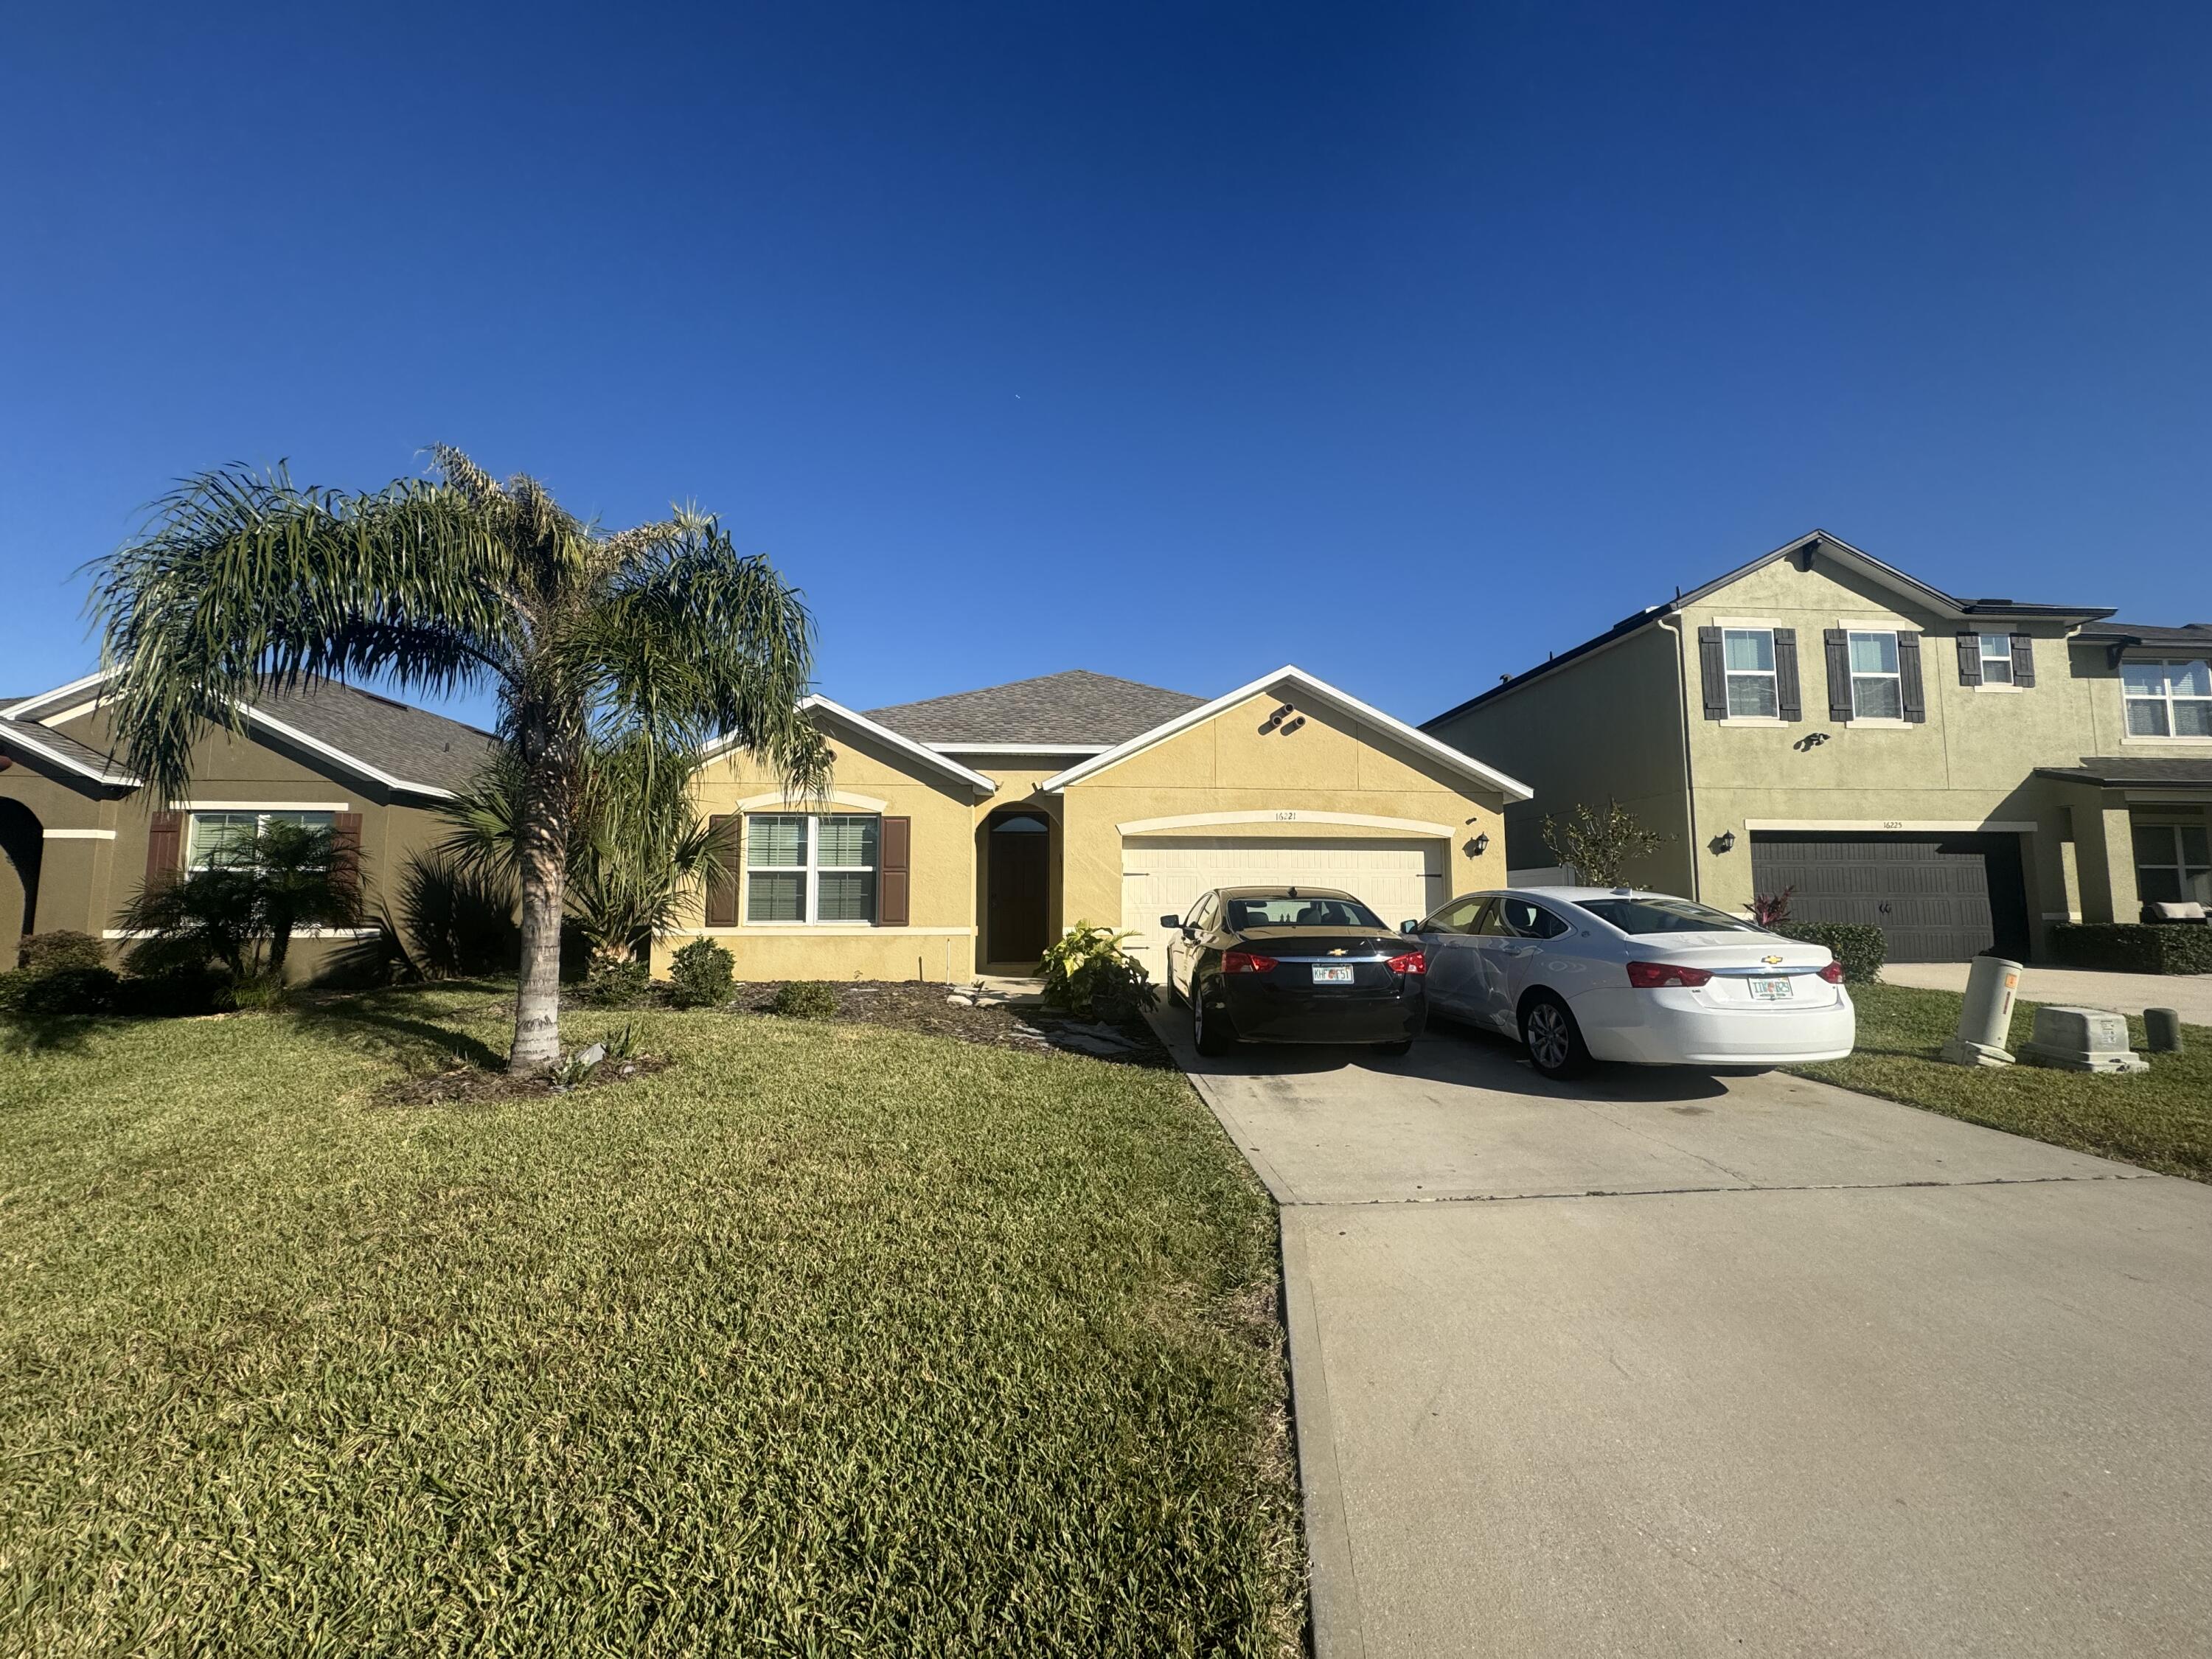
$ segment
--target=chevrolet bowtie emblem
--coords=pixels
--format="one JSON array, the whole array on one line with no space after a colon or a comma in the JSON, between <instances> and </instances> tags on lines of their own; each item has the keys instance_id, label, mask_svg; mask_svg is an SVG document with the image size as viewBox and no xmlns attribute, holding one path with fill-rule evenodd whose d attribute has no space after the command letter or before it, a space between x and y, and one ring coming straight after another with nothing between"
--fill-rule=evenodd
<instances>
[{"instance_id":1,"label":"chevrolet bowtie emblem","mask_svg":"<svg viewBox=\"0 0 2212 1659\"><path fill-rule=\"evenodd\" d=\"M1336 947L1330 950L1328 954L1334 957L1340 957L1347 954L1347 949L1341 947Z\"/></svg>"},{"instance_id":2,"label":"chevrolet bowtie emblem","mask_svg":"<svg viewBox=\"0 0 2212 1659\"><path fill-rule=\"evenodd\" d=\"M1783 962L1783 958L1778 955L1770 955L1761 957L1762 962L1768 965L1778 965Z\"/></svg>"}]
</instances>

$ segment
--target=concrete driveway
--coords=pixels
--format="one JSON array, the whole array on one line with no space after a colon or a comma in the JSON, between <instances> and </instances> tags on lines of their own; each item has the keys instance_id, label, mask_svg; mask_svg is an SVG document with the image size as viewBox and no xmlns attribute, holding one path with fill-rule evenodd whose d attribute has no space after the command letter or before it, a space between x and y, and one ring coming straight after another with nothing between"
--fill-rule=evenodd
<instances>
[{"instance_id":1,"label":"concrete driveway","mask_svg":"<svg viewBox=\"0 0 2212 1659\"><path fill-rule=\"evenodd\" d=\"M1503 1039L1447 1031L1395 1061L1335 1050L1248 1048L1225 1062L1198 1060L1180 1012L1160 1020L1194 1082L1279 1200L1319 1652L1325 1656L1762 1654L2201 1655L2212 1629L2212 1190L1786 1077L1617 1071L1574 1088L1537 1079Z\"/></svg>"}]
</instances>

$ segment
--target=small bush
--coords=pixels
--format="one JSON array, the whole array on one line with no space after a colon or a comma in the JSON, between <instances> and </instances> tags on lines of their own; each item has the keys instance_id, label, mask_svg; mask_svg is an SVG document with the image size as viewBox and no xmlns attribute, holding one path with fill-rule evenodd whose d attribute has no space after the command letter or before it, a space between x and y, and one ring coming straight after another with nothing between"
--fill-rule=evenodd
<instances>
[{"instance_id":1,"label":"small bush","mask_svg":"<svg viewBox=\"0 0 2212 1659\"><path fill-rule=\"evenodd\" d=\"M835 1017L838 1011L837 995L832 987L821 981L792 981L780 987L770 1006L773 1013L789 1018L825 1020Z\"/></svg>"},{"instance_id":2,"label":"small bush","mask_svg":"<svg viewBox=\"0 0 2212 1659\"><path fill-rule=\"evenodd\" d=\"M16 1013L40 1018L76 1015L99 1015L115 1012L121 980L116 973L103 966L92 967L75 966L40 972L25 972L15 976L21 981L12 992Z\"/></svg>"},{"instance_id":3,"label":"small bush","mask_svg":"<svg viewBox=\"0 0 2212 1659\"><path fill-rule=\"evenodd\" d=\"M734 964L732 952L710 940L698 939L678 951L672 960L669 989L672 1000L678 1008L720 1006L732 999L734 982Z\"/></svg>"},{"instance_id":4,"label":"small bush","mask_svg":"<svg viewBox=\"0 0 2212 1659\"><path fill-rule=\"evenodd\" d=\"M645 963L633 962L599 964L592 969L574 994L585 1005L607 1008L624 1008L636 1006L647 999L651 992L650 973Z\"/></svg>"},{"instance_id":5,"label":"small bush","mask_svg":"<svg viewBox=\"0 0 2212 1659\"><path fill-rule=\"evenodd\" d=\"M2062 923L2051 928L2053 951L2062 963L2078 968L2151 974L2212 973L2212 927L2189 924Z\"/></svg>"},{"instance_id":6,"label":"small bush","mask_svg":"<svg viewBox=\"0 0 2212 1659\"><path fill-rule=\"evenodd\" d=\"M100 940L88 933L66 930L56 930L26 937L19 948L18 963L21 969L35 976L65 969L97 969L107 967L106 948Z\"/></svg>"},{"instance_id":7,"label":"small bush","mask_svg":"<svg viewBox=\"0 0 2212 1659\"><path fill-rule=\"evenodd\" d=\"M1157 993L1142 965L1131 957L1121 946L1133 934L1079 921L1045 951L1042 967L1047 1002L1085 1018L1119 1023L1155 1003Z\"/></svg>"},{"instance_id":8,"label":"small bush","mask_svg":"<svg viewBox=\"0 0 2212 1659\"><path fill-rule=\"evenodd\" d=\"M1860 983L1875 981L1886 957L1886 937L1880 928L1870 925L1794 921L1777 923L1771 930L1784 938L1826 945L1842 965L1847 982Z\"/></svg>"},{"instance_id":9,"label":"small bush","mask_svg":"<svg viewBox=\"0 0 2212 1659\"><path fill-rule=\"evenodd\" d=\"M251 975L237 981L233 988L234 1006L240 1010L273 1011L283 1008L289 1003L289 988L281 973L264 972Z\"/></svg>"}]
</instances>

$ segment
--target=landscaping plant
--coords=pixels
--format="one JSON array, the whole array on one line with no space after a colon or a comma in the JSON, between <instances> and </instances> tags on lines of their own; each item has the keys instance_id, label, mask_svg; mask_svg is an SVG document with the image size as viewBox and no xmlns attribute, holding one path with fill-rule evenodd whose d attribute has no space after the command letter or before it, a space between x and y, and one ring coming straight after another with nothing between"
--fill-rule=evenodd
<instances>
[{"instance_id":1,"label":"landscaping plant","mask_svg":"<svg viewBox=\"0 0 2212 1659\"><path fill-rule=\"evenodd\" d=\"M143 974L198 970L212 963L221 965L241 988L263 978L282 988L293 933L304 927L351 927L361 919L362 900L356 855L340 847L331 830L274 822L225 846L220 860L205 868L149 879L125 910L121 924L125 931L147 935L129 953L131 968Z\"/></svg>"},{"instance_id":2,"label":"landscaping plant","mask_svg":"<svg viewBox=\"0 0 2212 1659\"><path fill-rule=\"evenodd\" d=\"M1865 924L1782 921L1772 925L1772 931L1785 938L1826 945L1841 966L1846 981L1856 985L1874 982L1886 957L1887 938L1879 927Z\"/></svg>"},{"instance_id":3,"label":"landscaping plant","mask_svg":"<svg viewBox=\"0 0 2212 1659\"><path fill-rule=\"evenodd\" d=\"M830 1019L838 1012L838 999L833 988L824 982L796 981L785 982L778 989L770 1004L771 1012L781 1016L805 1019Z\"/></svg>"},{"instance_id":4,"label":"landscaping plant","mask_svg":"<svg viewBox=\"0 0 2212 1659\"><path fill-rule=\"evenodd\" d=\"M1564 819L1546 815L1540 826L1542 840L1559 863L1572 871L1583 884L1607 888L1626 883L1627 866L1663 847L1670 837L1644 826L1633 813L1609 797L1601 811L1578 801Z\"/></svg>"},{"instance_id":5,"label":"landscaping plant","mask_svg":"<svg viewBox=\"0 0 2212 1659\"><path fill-rule=\"evenodd\" d=\"M520 976L508 1065L518 1074L539 1070L557 1058L561 939L574 827L610 757L654 784L721 734L775 763L792 789L808 793L827 782L829 750L799 708L811 669L812 625L807 610L763 557L738 556L717 520L684 508L662 521L611 533L565 511L538 481L519 475L502 486L455 448L434 447L435 475L360 494L295 485L286 472L222 469L189 480L157 505L147 531L98 565L93 598L112 678L105 685L120 758L162 799L187 795L193 750L211 721L241 732L256 692L368 676L442 696L461 688L491 691L520 781L514 819L520 866Z\"/></svg>"},{"instance_id":6,"label":"landscaping plant","mask_svg":"<svg viewBox=\"0 0 2212 1659\"><path fill-rule=\"evenodd\" d=\"M1118 932L1080 920L1044 951L1042 966L1045 1000L1082 1018L1117 1024L1154 1005L1158 994L1144 967L1122 948L1133 932Z\"/></svg>"},{"instance_id":7,"label":"landscaping plant","mask_svg":"<svg viewBox=\"0 0 2212 1659\"><path fill-rule=\"evenodd\" d=\"M710 940L698 939L673 953L669 985L670 1000L676 1006L687 1008L719 1006L731 1000L734 984L734 960L730 951Z\"/></svg>"}]
</instances>

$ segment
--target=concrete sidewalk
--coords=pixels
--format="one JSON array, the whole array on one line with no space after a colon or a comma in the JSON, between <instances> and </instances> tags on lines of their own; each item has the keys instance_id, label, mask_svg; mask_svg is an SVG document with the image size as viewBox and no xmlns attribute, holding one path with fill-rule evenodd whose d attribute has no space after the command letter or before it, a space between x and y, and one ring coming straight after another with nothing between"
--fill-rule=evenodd
<instances>
[{"instance_id":1,"label":"concrete sidewalk","mask_svg":"<svg viewBox=\"0 0 2212 1659\"><path fill-rule=\"evenodd\" d=\"M1328 1050L1255 1048L1205 1062L1187 1048L1187 1020L1163 1016L1164 1035L1279 1200L1318 1652L1325 1656L1758 1654L2197 1654L2212 1615L2212 1190L1789 1078L1620 1071L1575 1089L1538 1079L1504 1041L1445 1033L1394 1062Z\"/></svg>"},{"instance_id":2,"label":"concrete sidewalk","mask_svg":"<svg viewBox=\"0 0 2212 1659\"><path fill-rule=\"evenodd\" d=\"M2030 1001L2080 1005L2138 1015L2148 1006L2174 1007L2185 1023L2212 1027L2212 975L2166 975L2029 966L2024 969L2019 995ZM1963 992L1971 963L1894 963L1883 966L1879 977L1887 983Z\"/></svg>"}]
</instances>

